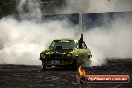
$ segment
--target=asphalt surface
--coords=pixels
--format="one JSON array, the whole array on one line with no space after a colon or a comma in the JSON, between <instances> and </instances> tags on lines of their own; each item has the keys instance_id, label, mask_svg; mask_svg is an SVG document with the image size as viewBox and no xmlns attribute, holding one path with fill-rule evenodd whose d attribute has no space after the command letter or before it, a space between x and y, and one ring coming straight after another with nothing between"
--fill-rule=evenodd
<instances>
[{"instance_id":1,"label":"asphalt surface","mask_svg":"<svg viewBox=\"0 0 132 88\"><path fill-rule=\"evenodd\" d=\"M77 81L76 74L77 76L77 71L72 71L71 69L57 68L48 68L47 71L41 71L41 66L34 66L20 65L16 65L2 64L4 65L0 65L0 88L132 88L132 82L124 84L87 84L89 83L82 84L78 84ZM130 75L131 79L132 77L132 66L130 65L122 65L118 66L107 66L97 67L89 68L85 68L87 74L124 74Z\"/></svg>"}]
</instances>

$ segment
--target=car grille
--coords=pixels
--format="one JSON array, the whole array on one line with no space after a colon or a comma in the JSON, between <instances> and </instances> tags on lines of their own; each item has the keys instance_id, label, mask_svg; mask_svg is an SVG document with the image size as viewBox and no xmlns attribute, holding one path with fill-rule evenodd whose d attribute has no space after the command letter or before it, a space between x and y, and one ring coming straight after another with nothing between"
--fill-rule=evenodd
<instances>
[{"instance_id":1,"label":"car grille","mask_svg":"<svg viewBox=\"0 0 132 88\"><path fill-rule=\"evenodd\" d=\"M50 54L50 58L62 58L67 56L64 54Z\"/></svg>"},{"instance_id":2,"label":"car grille","mask_svg":"<svg viewBox=\"0 0 132 88\"><path fill-rule=\"evenodd\" d=\"M46 57L47 58L52 58L50 59L55 58L66 58L68 56L65 54L49 54L45 55Z\"/></svg>"}]
</instances>

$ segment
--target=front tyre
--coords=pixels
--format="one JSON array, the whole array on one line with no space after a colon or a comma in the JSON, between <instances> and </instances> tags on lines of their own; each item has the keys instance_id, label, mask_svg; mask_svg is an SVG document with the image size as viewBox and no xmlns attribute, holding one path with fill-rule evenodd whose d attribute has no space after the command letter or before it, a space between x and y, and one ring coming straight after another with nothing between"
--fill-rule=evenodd
<instances>
[{"instance_id":1,"label":"front tyre","mask_svg":"<svg viewBox=\"0 0 132 88\"><path fill-rule=\"evenodd\" d=\"M45 71L46 69L46 65L43 65L43 66L42 70Z\"/></svg>"},{"instance_id":2,"label":"front tyre","mask_svg":"<svg viewBox=\"0 0 132 88\"><path fill-rule=\"evenodd\" d=\"M79 62L78 64L77 59L75 59L72 65L73 70L78 70L79 66Z\"/></svg>"}]
</instances>

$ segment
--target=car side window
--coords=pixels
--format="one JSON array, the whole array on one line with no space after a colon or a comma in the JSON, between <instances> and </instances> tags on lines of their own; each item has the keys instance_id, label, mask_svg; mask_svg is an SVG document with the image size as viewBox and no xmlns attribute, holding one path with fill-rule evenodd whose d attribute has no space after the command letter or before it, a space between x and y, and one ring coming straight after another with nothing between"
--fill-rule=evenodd
<instances>
[{"instance_id":1,"label":"car side window","mask_svg":"<svg viewBox=\"0 0 132 88\"><path fill-rule=\"evenodd\" d=\"M87 49L87 47L84 41L82 44L83 49Z\"/></svg>"}]
</instances>

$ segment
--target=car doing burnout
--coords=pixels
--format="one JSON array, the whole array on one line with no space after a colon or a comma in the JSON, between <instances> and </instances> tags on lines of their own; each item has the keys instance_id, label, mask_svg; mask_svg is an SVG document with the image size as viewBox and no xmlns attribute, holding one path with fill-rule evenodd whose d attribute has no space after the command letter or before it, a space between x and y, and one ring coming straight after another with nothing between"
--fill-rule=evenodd
<instances>
[{"instance_id":1,"label":"car doing burnout","mask_svg":"<svg viewBox=\"0 0 132 88\"><path fill-rule=\"evenodd\" d=\"M46 70L46 67L55 66L63 66L70 67L74 69L77 69L79 65L81 65L85 63L85 61L90 61L91 56L92 58L91 52L92 51L88 48L83 40L83 36L82 34L80 39L73 39L69 38L61 39L57 39L53 41L47 50L41 52L40 55L40 60L42 61L43 69L44 70Z\"/></svg>"}]
</instances>

